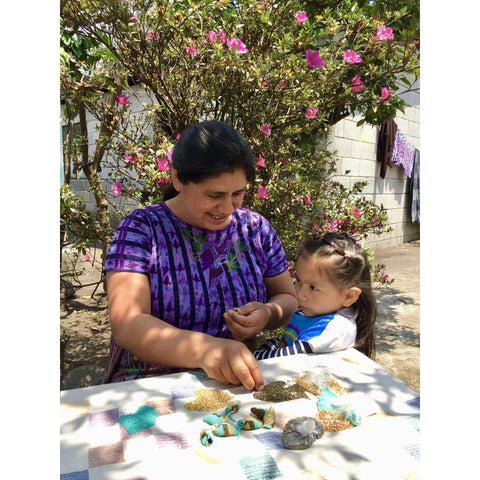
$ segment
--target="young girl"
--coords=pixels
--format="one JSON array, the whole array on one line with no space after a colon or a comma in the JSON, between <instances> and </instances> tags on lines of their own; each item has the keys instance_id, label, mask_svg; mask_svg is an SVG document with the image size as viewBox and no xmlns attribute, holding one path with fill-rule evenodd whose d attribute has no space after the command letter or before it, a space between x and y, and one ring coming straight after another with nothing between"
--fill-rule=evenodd
<instances>
[{"instance_id":1,"label":"young girl","mask_svg":"<svg viewBox=\"0 0 480 480\"><path fill-rule=\"evenodd\" d=\"M303 353L319 353L336 351L354 347L373 359L375 352L374 328L377 312L376 301L372 292L370 266L365 252L354 239L343 233L330 232L322 237L304 241L300 249L297 260L295 289L299 308L288 325L282 338L268 340L260 349L254 352L254 356L259 359Z\"/></svg>"}]
</instances>

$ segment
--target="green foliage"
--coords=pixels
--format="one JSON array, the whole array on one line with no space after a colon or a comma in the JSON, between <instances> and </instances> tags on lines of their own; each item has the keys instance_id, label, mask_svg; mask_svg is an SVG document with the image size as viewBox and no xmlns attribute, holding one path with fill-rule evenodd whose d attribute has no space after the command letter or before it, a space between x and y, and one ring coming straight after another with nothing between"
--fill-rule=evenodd
<instances>
[{"instance_id":1,"label":"green foliage","mask_svg":"<svg viewBox=\"0 0 480 480\"><path fill-rule=\"evenodd\" d=\"M65 233L64 241L69 244L76 250L85 254L87 250L87 247L98 242L102 243L106 238L110 238L113 232L105 230L101 224L97 221L92 213L88 211L82 198L79 198L77 194L71 191L69 185L63 185L60 190L60 230Z\"/></svg>"},{"instance_id":2,"label":"green foliage","mask_svg":"<svg viewBox=\"0 0 480 480\"><path fill-rule=\"evenodd\" d=\"M60 191L60 227L61 231L66 233L66 239L71 242L74 248L85 253L85 247L94 241L95 237L95 221L83 202L75 193L71 191L69 185L63 185Z\"/></svg>"},{"instance_id":3,"label":"green foliage","mask_svg":"<svg viewBox=\"0 0 480 480\"><path fill-rule=\"evenodd\" d=\"M389 231L387 214L384 208L366 200L362 193L367 184L360 182L349 188L331 179L336 170L335 157L326 150L329 128L347 115L355 114L359 124L379 125L405 107L399 93L410 88L411 79L418 76L419 60L415 43L418 39L418 2L397 1L381 2L353 1L242 1L238 2L205 0L152 1L73 0L62 4L62 29L65 35L65 51L77 51L75 59L88 69L98 97L89 103L91 111L99 118L102 109L100 84L108 90L113 75L108 65L121 64L126 73L125 92L131 102L138 96L139 111L133 112L128 107L117 106L120 114L114 138L108 143L111 183L120 182L123 196L143 205L159 202L164 185L169 181L168 156L179 133L191 123L204 119L215 119L229 122L241 133L262 165L258 167L256 184L250 186L246 199L246 206L258 211L271 221L283 241L289 258L293 260L299 241L307 234L320 234L329 230L341 230L361 238ZM323 61L321 66L310 67L306 59L306 50L316 50ZM377 29L382 26L393 28L394 40L376 40ZM363 61L348 64L343 53L352 49ZM86 46L85 38L89 39L92 55L87 62L78 46ZM309 20L298 22L294 14L306 11ZM226 41L238 38L241 42L229 48ZM354 78L359 78L363 88L354 89ZM389 91L388 99L382 98L382 89Z\"/></svg>"}]
</instances>

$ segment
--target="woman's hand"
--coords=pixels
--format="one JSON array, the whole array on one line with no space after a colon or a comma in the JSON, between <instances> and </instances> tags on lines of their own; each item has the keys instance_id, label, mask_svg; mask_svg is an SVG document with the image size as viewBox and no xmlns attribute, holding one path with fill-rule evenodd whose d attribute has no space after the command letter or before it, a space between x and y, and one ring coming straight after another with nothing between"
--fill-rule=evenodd
<instances>
[{"instance_id":1,"label":"woman's hand","mask_svg":"<svg viewBox=\"0 0 480 480\"><path fill-rule=\"evenodd\" d=\"M200 365L209 377L225 384L243 385L247 390L263 390L264 386L263 378L257 361L245 345L239 341L219 338L209 336L205 336L200 348L202 352L199 356Z\"/></svg>"},{"instance_id":2,"label":"woman's hand","mask_svg":"<svg viewBox=\"0 0 480 480\"><path fill-rule=\"evenodd\" d=\"M267 305L260 302L251 302L244 305L228 311L224 313L224 318L229 328L234 339L241 341L254 337L267 326L272 314L271 310Z\"/></svg>"},{"instance_id":3,"label":"woman's hand","mask_svg":"<svg viewBox=\"0 0 480 480\"><path fill-rule=\"evenodd\" d=\"M277 276L264 278L268 299L267 303L255 302L251 302L224 313L226 323L235 339L242 341L253 338L260 332L265 329L274 330L280 327L287 325L291 318L293 313L297 307L297 301L295 295L295 290L288 271L287 270Z\"/></svg>"}]
</instances>

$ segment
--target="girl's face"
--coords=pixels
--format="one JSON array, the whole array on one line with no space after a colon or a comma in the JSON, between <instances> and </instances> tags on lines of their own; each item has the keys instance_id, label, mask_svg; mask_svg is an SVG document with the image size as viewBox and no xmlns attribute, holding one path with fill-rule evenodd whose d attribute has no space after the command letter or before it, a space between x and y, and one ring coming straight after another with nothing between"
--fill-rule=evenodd
<instances>
[{"instance_id":1,"label":"girl's face","mask_svg":"<svg viewBox=\"0 0 480 480\"><path fill-rule=\"evenodd\" d=\"M354 287L347 289L339 289L328 280L325 269L326 260L307 258L301 256L297 259L296 268L296 294L299 306L307 316L313 317L327 314L335 312L354 303L351 299L351 291Z\"/></svg>"},{"instance_id":2,"label":"girl's face","mask_svg":"<svg viewBox=\"0 0 480 480\"><path fill-rule=\"evenodd\" d=\"M180 193L166 203L177 216L186 222L199 228L210 230L220 230L224 228L231 222L233 211L241 206L246 192L247 183L246 172L242 169L237 169L232 172L226 172L198 183L181 184L178 180L176 172L172 167L172 179L175 189Z\"/></svg>"}]
</instances>

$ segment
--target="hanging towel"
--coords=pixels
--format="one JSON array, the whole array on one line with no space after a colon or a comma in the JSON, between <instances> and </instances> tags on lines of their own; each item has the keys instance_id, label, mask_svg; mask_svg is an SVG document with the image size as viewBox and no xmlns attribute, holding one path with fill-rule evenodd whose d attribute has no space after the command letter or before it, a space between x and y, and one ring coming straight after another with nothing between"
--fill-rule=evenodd
<instances>
[{"instance_id":1,"label":"hanging towel","mask_svg":"<svg viewBox=\"0 0 480 480\"><path fill-rule=\"evenodd\" d=\"M381 163L380 172L380 177L385 178L387 166L393 167L392 157L393 149L397 130L397 126L393 119L390 119L382 125L379 133L377 147L377 161Z\"/></svg>"},{"instance_id":2,"label":"hanging towel","mask_svg":"<svg viewBox=\"0 0 480 480\"><path fill-rule=\"evenodd\" d=\"M398 166L403 165L404 171L406 175L410 178L412 170L415 151L415 146L410 143L407 138L399 128L397 128L393 150L392 157L392 162Z\"/></svg>"},{"instance_id":3,"label":"hanging towel","mask_svg":"<svg viewBox=\"0 0 480 480\"><path fill-rule=\"evenodd\" d=\"M420 153L418 149L415 149L411 179L410 186L411 209L411 213L412 223L420 223Z\"/></svg>"}]
</instances>

